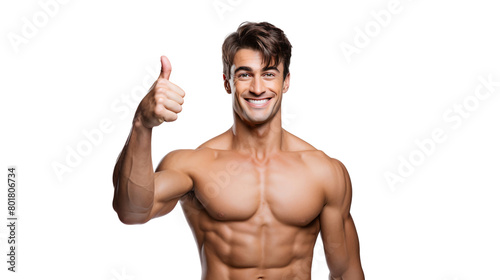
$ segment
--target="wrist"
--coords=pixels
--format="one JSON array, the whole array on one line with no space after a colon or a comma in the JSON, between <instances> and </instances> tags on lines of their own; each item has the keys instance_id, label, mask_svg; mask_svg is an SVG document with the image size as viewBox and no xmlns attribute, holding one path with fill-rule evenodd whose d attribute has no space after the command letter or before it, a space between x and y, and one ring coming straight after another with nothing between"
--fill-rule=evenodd
<instances>
[{"instance_id":1,"label":"wrist","mask_svg":"<svg viewBox=\"0 0 500 280\"><path fill-rule=\"evenodd\" d=\"M133 130L136 134L141 135L151 135L152 131L152 128L145 125L139 116L133 119L132 131Z\"/></svg>"},{"instance_id":2,"label":"wrist","mask_svg":"<svg viewBox=\"0 0 500 280\"><path fill-rule=\"evenodd\" d=\"M133 119L133 126L134 128L143 129L150 129L153 127L148 127L143 120L140 114L136 113Z\"/></svg>"}]
</instances>

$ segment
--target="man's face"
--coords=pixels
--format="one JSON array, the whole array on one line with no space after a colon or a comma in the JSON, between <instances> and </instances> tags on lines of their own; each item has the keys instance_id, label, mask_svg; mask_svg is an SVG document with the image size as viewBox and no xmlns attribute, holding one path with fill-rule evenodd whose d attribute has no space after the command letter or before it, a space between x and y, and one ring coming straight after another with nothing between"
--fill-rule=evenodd
<instances>
[{"instance_id":1,"label":"man's face","mask_svg":"<svg viewBox=\"0 0 500 280\"><path fill-rule=\"evenodd\" d=\"M266 66L263 62L262 57L260 52L249 49L240 49L235 55L231 69L231 80L224 76L226 91L233 95L233 109L240 119L246 123L251 125L264 123L272 119L280 109L282 96L288 89L289 83L289 75L283 78L283 62L276 66Z\"/></svg>"}]
</instances>

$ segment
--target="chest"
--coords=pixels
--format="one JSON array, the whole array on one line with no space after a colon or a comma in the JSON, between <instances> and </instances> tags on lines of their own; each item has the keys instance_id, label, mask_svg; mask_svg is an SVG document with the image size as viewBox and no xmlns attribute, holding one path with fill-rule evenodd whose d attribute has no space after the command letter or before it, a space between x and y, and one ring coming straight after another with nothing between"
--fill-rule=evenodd
<instances>
[{"instance_id":1,"label":"chest","mask_svg":"<svg viewBox=\"0 0 500 280\"><path fill-rule=\"evenodd\" d=\"M319 179L305 166L299 161L293 159L283 160L271 160L263 164L256 163L250 160L230 159L218 159L205 166L200 166L194 175L195 195L198 200L213 219L225 221L243 221L254 218L264 221L278 220L283 223L298 226L305 226L315 219L319 214L323 206L324 198Z\"/></svg>"}]
</instances>

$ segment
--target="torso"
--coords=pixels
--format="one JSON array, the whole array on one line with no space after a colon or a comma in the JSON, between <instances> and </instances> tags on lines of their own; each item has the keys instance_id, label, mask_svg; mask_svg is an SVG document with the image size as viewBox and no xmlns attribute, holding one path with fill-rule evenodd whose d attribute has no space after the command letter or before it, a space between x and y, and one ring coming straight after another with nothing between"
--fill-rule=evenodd
<instances>
[{"instance_id":1,"label":"torso","mask_svg":"<svg viewBox=\"0 0 500 280\"><path fill-rule=\"evenodd\" d=\"M325 154L290 134L289 139L295 149L275 153L264 161L259 161L251 157L229 149L220 149L220 138L206 143L196 150L193 162L188 172L194 183L193 191L184 196L181 200L183 210L196 238L203 267L203 280L250 279L300 279L309 279L314 245L320 229L318 217L325 203L324 189L325 171L329 159Z\"/></svg>"}]
</instances>

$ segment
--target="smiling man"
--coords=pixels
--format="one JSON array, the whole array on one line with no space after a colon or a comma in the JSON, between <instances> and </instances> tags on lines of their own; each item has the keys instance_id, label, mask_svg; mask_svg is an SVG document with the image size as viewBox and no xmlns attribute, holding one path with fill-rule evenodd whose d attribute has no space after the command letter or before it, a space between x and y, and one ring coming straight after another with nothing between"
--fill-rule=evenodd
<instances>
[{"instance_id":1,"label":"smiling man","mask_svg":"<svg viewBox=\"0 0 500 280\"><path fill-rule=\"evenodd\" d=\"M154 172L151 156L152 128L164 122L175 121L183 103L184 91L168 80L172 69L167 58L162 56L162 70L160 76L138 107L129 137L115 167L113 178L115 189L113 206L122 222L128 224L140 224L169 213L179 201L196 240L201 260L203 280L286 279L310 279L313 249L319 233L322 237L331 279L356 280L364 279L360 261L358 236L350 213L351 185L348 173L343 164L285 130L281 127L281 101L290 84L289 67L292 47L282 30L268 23L246 23L227 37L223 45L224 88L232 97L234 125L225 132L205 142L195 149L175 150L165 156Z\"/></svg>"}]
</instances>

